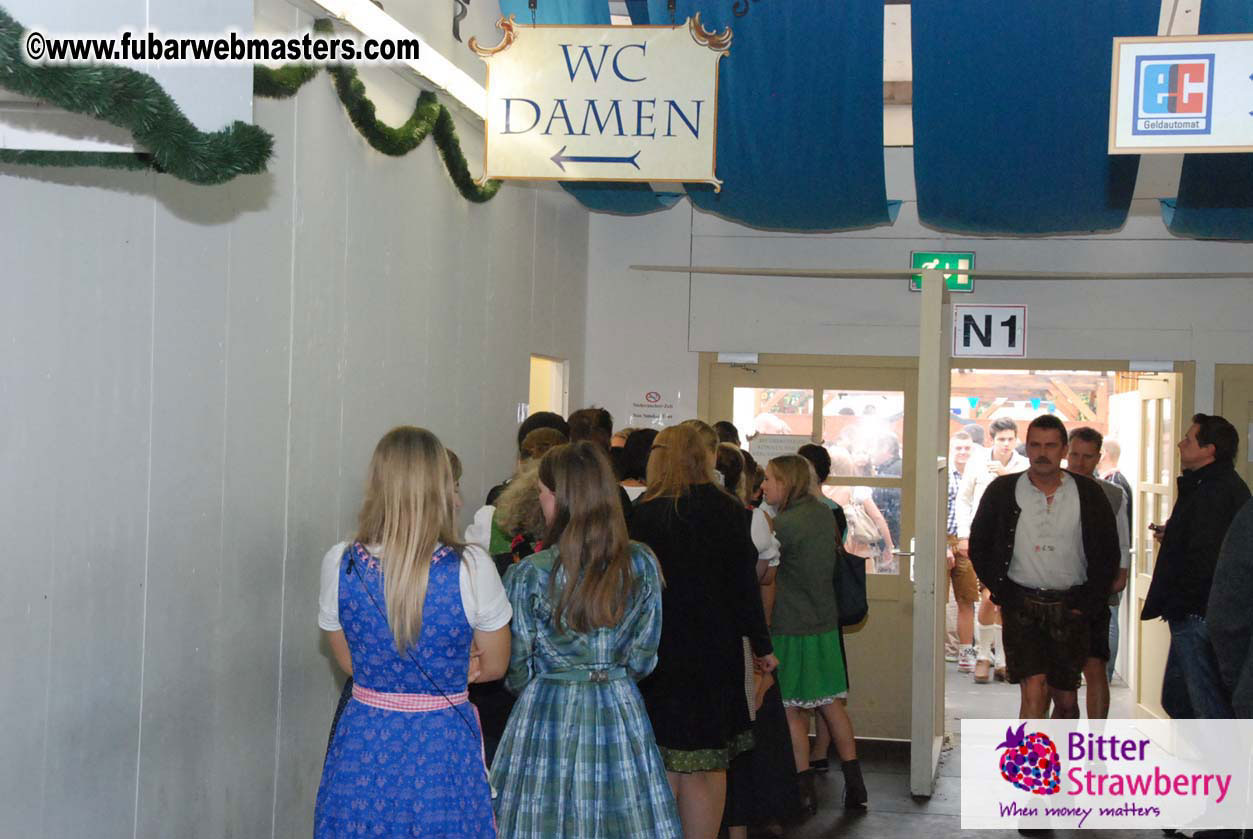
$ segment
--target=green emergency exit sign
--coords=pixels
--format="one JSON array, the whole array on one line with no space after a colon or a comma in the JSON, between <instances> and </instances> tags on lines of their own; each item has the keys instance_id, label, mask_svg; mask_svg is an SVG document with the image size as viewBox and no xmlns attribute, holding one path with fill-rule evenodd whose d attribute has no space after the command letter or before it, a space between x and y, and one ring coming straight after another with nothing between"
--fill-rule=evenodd
<instances>
[{"instance_id":1,"label":"green emergency exit sign","mask_svg":"<svg viewBox=\"0 0 1253 839\"><path fill-rule=\"evenodd\" d=\"M923 252L913 251L911 255L911 269L937 269L943 271L948 290L954 292L973 292L973 278L966 272L974 268L974 253L944 252ZM909 286L911 291L922 291L922 275L918 274L911 276Z\"/></svg>"}]
</instances>

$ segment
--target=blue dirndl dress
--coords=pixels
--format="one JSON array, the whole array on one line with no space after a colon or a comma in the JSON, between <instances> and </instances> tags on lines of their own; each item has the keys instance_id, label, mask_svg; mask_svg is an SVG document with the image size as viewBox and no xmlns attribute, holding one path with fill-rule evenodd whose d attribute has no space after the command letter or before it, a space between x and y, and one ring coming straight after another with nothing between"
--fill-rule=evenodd
<instances>
[{"instance_id":1,"label":"blue dirndl dress","mask_svg":"<svg viewBox=\"0 0 1253 839\"><path fill-rule=\"evenodd\" d=\"M636 682L655 668L662 620L661 596L662 580L656 559L644 545L631 544L631 562L635 586L619 624L582 633L555 629L548 581L555 572L557 549L552 547L511 566L504 579L513 611L512 651L506 686L520 694L491 767L501 839L681 839L681 826L661 756Z\"/></svg>"},{"instance_id":2,"label":"blue dirndl dress","mask_svg":"<svg viewBox=\"0 0 1253 839\"><path fill-rule=\"evenodd\" d=\"M420 640L405 656L398 653L387 620L380 563L361 544L350 544L340 561L339 617L353 658L354 698L348 702L333 736L316 799L314 839L340 839L344 837L382 837L400 839L493 839L496 835L479 725L472 705L465 699L469 654L473 632L461 603L459 554L441 546L432 558ZM394 710L380 706L417 705L435 710Z\"/></svg>"}]
</instances>

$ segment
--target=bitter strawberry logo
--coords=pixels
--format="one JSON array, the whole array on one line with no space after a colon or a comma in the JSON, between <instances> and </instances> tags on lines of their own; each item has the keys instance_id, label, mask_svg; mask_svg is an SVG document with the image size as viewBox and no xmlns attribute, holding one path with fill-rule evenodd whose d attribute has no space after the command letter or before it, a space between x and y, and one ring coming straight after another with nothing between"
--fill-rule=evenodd
<instances>
[{"instance_id":1,"label":"bitter strawberry logo","mask_svg":"<svg viewBox=\"0 0 1253 839\"><path fill-rule=\"evenodd\" d=\"M1026 722L1015 731L1007 727L1005 740L995 748L1003 749L999 764L1002 777L1016 787L1037 795L1052 795L1058 793L1060 788L1060 763L1057 747L1047 735L1040 732L1025 734Z\"/></svg>"}]
</instances>

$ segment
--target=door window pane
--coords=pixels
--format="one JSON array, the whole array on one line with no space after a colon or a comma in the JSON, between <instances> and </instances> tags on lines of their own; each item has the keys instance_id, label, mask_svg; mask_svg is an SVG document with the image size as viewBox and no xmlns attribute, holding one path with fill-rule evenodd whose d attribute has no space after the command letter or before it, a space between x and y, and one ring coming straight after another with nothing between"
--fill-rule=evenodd
<instances>
[{"instance_id":1,"label":"door window pane","mask_svg":"<svg viewBox=\"0 0 1253 839\"><path fill-rule=\"evenodd\" d=\"M1174 451L1172 404L1173 400L1169 398L1162 398L1161 403L1161 417L1159 426L1160 440L1160 447L1158 465L1160 476L1158 482L1167 485L1171 484L1174 461L1173 457Z\"/></svg>"},{"instance_id":2,"label":"door window pane","mask_svg":"<svg viewBox=\"0 0 1253 839\"><path fill-rule=\"evenodd\" d=\"M899 546L899 541L892 535L884 509L895 510L899 524L901 493L899 488L855 486L839 486L825 485L823 489L824 495L842 507L848 525L844 545L849 552L867 559L867 574L899 574L899 559L891 552Z\"/></svg>"},{"instance_id":3,"label":"door window pane","mask_svg":"<svg viewBox=\"0 0 1253 839\"><path fill-rule=\"evenodd\" d=\"M1156 523L1164 525L1170 517L1171 506L1170 499L1166 494L1159 494L1156 496L1157 504L1157 514L1153 521Z\"/></svg>"},{"instance_id":4,"label":"door window pane","mask_svg":"<svg viewBox=\"0 0 1253 839\"><path fill-rule=\"evenodd\" d=\"M822 441L828 448L837 447L847 452L853 461L856 474L885 477L901 475L901 455L906 443L903 438L904 414L904 393L900 391L881 391L823 390Z\"/></svg>"},{"instance_id":5,"label":"door window pane","mask_svg":"<svg viewBox=\"0 0 1253 839\"><path fill-rule=\"evenodd\" d=\"M1159 400L1151 399L1145 401L1143 407L1144 428L1142 434L1142 474L1144 479L1154 483L1158 482L1157 465L1157 435L1159 407Z\"/></svg>"},{"instance_id":6,"label":"door window pane","mask_svg":"<svg viewBox=\"0 0 1253 839\"><path fill-rule=\"evenodd\" d=\"M904 391L848 390L829 389L822 392L822 440L832 458L831 479L865 476L891 479L896 486L826 486L824 492L843 507L849 526L846 547L850 552L867 558L868 573L895 574L899 572L899 561L891 552L901 544L902 496L900 485L907 442L904 438Z\"/></svg>"},{"instance_id":7,"label":"door window pane","mask_svg":"<svg viewBox=\"0 0 1253 839\"><path fill-rule=\"evenodd\" d=\"M784 437L803 437L805 440L793 440L797 446L813 438L814 391L807 389L790 389L755 387L734 387L733 392L733 422L750 452L778 453L763 443L754 449L753 442L760 434L775 438Z\"/></svg>"}]
</instances>

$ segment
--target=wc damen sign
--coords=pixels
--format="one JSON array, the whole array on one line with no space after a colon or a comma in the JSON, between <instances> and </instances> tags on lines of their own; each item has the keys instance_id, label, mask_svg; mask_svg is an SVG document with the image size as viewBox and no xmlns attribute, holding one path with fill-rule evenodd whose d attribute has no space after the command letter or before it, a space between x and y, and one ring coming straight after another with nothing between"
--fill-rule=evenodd
<instances>
[{"instance_id":1,"label":"wc damen sign","mask_svg":"<svg viewBox=\"0 0 1253 839\"><path fill-rule=\"evenodd\" d=\"M680 182L706 182L721 187L715 171L718 64L730 47L731 31L708 32L697 14L683 25L630 27L520 26L511 17L496 24L505 33L500 45L486 49L471 38L469 46L488 63L484 177L540 180Z\"/></svg>"},{"instance_id":2,"label":"wc damen sign","mask_svg":"<svg viewBox=\"0 0 1253 839\"><path fill-rule=\"evenodd\" d=\"M1023 305L953 305L953 357L1025 357L1027 307Z\"/></svg>"}]
</instances>

